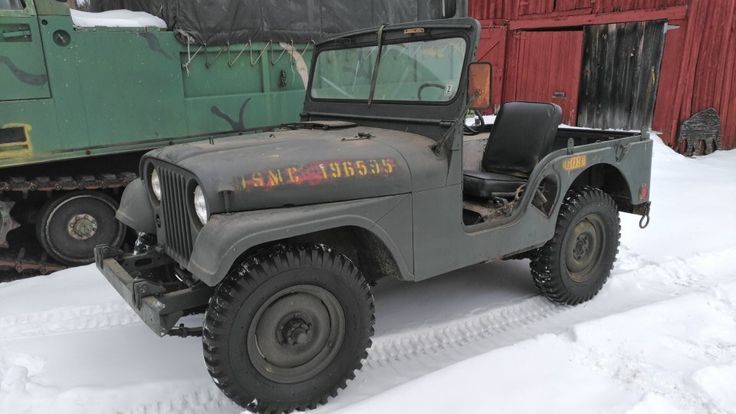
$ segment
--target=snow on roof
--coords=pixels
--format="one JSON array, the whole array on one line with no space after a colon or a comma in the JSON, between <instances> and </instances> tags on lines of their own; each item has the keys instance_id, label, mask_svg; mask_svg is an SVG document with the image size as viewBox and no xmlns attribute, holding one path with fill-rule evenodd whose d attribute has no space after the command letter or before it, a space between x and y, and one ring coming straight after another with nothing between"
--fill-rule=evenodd
<instances>
[{"instance_id":1,"label":"snow on roof","mask_svg":"<svg viewBox=\"0 0 736 414\"><path fill-rule=\"evenodd\" d=\"M94 13L70 9L73 24L78 27L120 27L133 28L156 27L163 29L167 28L166 23L160 18L145 12L138 12L123 9Z\"/></svg>"}]
</instances>

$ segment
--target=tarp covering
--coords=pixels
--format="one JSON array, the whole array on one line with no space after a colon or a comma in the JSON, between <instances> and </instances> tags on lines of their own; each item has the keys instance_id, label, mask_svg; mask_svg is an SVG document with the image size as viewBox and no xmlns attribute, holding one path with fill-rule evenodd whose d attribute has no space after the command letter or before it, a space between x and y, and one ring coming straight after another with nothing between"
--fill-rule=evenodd
<instances>
[{"instance_id":1,"label":"tarp covering","mask_svg":"<svg viewBox=\"0 0 736 414\"><path fill-rule=\"evenodd\" d=\"M250 41L273 41L301 43L312 40L318 40L337 33L386 24L442 18L455 12L447 5L453 2L446 0L92 0L92 11L103 11L115 9L125 9L148 12L165 20L168 26L178 34L180 40L210 46L243 43Z\"/></svg>"}]
</instances>

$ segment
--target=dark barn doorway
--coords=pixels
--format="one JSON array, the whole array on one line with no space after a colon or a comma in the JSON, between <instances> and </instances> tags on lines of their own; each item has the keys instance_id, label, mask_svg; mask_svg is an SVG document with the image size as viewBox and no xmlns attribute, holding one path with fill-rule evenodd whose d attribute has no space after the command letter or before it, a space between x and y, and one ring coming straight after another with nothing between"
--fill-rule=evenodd
<instances>
[{"instance_id":1,"label":"dark barn doorway","mask_svg":"<svg viewBox=\"0 0 736 414\"><path fill-rule=\"evenodd\" d=\"M585 26L583 71L581 82L578 115L578 125L588 127L638 130L643 126L650 127L654 108L665 34L665 21L638 22L589 26Z\"/></svg>"}]
</instances>

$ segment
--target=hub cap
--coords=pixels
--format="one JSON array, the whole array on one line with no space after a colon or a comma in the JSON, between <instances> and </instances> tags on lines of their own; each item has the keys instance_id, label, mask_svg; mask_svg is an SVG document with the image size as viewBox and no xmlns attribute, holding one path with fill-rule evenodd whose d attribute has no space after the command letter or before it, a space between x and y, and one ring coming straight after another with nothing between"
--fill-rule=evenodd
<instances>
[{"instance_id":1,"label":"hub cap","mask_svg":"<svg viewBox=\"0 0 736 414\"><path fill-rule=\"evenodd\" d=\"M586 282L591 276L593 270L599 263L605 242L605 233L602 219L596 214L591 214L582 218L574 227L567 243L566 256L567 267L571 278L577 282Z\"/></svg>"},{"instance_id":2,"label":"hub cap","mask_svg":"<svg viewBox=\"0 0 736 414\"><path fill-rule=\"evenodd\" d=\"M97 220L92 216L88 214L77 214L70 219L67 225L68 234L73 238L77 240L87 240L91 238L96 234L98 225L97 224Z\"/></svg>"},{"instance_id":3,"label":"hub cap","mask_svg":"<svg viewBox=\"0 0 736 414\"><path fill-rule=\"evenodd\" d=\"M250 325L246 342L246 348L251 364L265 377L278 383L291 383L300 382L313 377L323 370L336 356L343 342L345 323L343 310L335 296L325 289L314 285L297 285L283 290L270 297L258 310Z\"/></svg>"}]
</instances>

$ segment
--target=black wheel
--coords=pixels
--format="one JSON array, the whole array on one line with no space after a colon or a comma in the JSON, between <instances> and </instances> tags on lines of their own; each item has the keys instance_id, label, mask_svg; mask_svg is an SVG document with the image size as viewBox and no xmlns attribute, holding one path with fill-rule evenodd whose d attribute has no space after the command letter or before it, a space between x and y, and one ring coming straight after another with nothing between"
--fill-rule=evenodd
<instances>
[{"instance_id":1,"label":"black wheel","mask_svg":"<svg viewBox=\"0 0 736 414\"><path fill-rule=\"evenodd\" d=\"M115 219L115 215L118 205L116 201L104 193L91 191L79 191L65 194L46 203L41 210L36 225L36 235L42 246L50 256L62 263L69 265L79 265L94 262L93 248L100 244L107 244L114 247L119 247L123 242L125 235L125 226Z\"/></svg>"},{"instance_id":2,"label":"black wheel","mask_svg":"<svg viewBox=\"0 0 736 414\"><path fill-rule=\"evenodd\" d=\"M559 214L553 238L549 241L532 256L531 270L535 283L542 294L554 302L573 305L590 300L599 292L609 276L618 252L620 228L617 206L611 196L597 188L587 187L581 190L572 190L567 194Z\"/></svg>"},{"instance_id":3,"label":"black wheel","mask_svg":"<svg viewBox=\"0 0 736 414\"><path fill-rule=\"evenodd\" d=\"M276 246L237 265L216 289L206 312L203 333L204 358L210 374L220 389L235 402L253 412L287 412L314 408L346 386L346 380L354 378L354 371L360 368L370 346L374 319L373 297L362 275L349 259L323 246Z\"/></svg>"}]
</instances>

